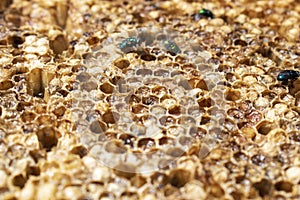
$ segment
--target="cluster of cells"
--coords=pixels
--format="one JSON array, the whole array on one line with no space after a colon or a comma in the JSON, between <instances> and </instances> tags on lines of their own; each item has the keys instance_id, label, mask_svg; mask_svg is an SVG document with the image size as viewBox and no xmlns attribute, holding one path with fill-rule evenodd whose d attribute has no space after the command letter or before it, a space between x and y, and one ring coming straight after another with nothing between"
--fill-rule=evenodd
<instances>
[{"instance_id":1,"label":"cluster of cells","mask_svg":"<svg viewBox=\"0 0 300 200\"><path fill-rule=\"evenodd\" d=\"M132 157L132 165L136 166L135 170L142 172L147 164L153 170L169 164L174 160L188 153L196 144L207 143L211 147L215 144L214 140L219 131L215 129L223 118L218 115L222 108L222 90L217 91L217 83L222 81L222 76L214 71L214 67L204 62L193 63L195 57L184 54L179 54L169 51L180 48L176 45L173 49L166 49L151 45L162 43L154 39L151 43L143 48L125 52L125 46L129 48L134 47L135 40L131 37L113 45L116 52L121 49L123 53L109 62L101 60L106 46L102 49L96 51L85 60L86 67L78 73L76 85L77 89L74 93L73 109L75 118L78 122L77 131L81 136L81 140L99 160L112 167L116 167L119 161L125 162L124 157ZM168 40L162 41L169 47ZM214 93L216 97L211 97Z\"/></svg>"},{"instance_id":2,"label":"cluster of cells","mask_svg":"<svg viewBox=\"0 0 300 200\"><path fill-rule=\"evenodd\" d=\"M29 1L13 9L7 9L13 1L4 1L0 5L0 10L4 17L0 19L0 51L1 55L0 90L0 150L2 154L0 169L0 189L4 199L38 199L51 188L62 188L53 196L63 199L73 198L82 199L104 198L117 199L138 199L142 197L196 199L223 199L263 198L286 199L298 198L300 170L298 160L300 136L299 131L300 96L299 91L299 28L295 25L299 16L292 7L294 3L287 4L282 2L271 8L272 3L245 1L249 8L236 2L227 2L225 6L212 3L198 3L190 1L143 1L140 5L135 2L102 2L101 7L90 2L56 1L48 3ZM28 27L21 28L25 24L35 26L33 30Z\"/></svg>"}]
</instances>

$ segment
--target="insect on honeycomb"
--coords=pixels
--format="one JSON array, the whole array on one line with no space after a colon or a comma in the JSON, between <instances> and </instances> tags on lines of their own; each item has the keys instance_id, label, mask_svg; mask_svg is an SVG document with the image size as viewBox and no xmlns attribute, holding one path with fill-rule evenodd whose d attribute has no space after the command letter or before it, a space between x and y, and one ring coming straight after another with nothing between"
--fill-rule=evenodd
<instances>
[{"instance_id":1,"label":"insect on honeycomb","mask_svg":"<svg viewBox=\"0 0 300 200\"><path fill-rule=\"evenodd\" d=\"M299 74L300 10L298 1L279 1L265 2L257 1L231 2L219 1L209 2L185 1L118 1L60 0L40 1L2 0L0 4L0 153L0 199L252 199L299 199L299 145L300 139L299 126Z\"/></svg>"}]
</instances>

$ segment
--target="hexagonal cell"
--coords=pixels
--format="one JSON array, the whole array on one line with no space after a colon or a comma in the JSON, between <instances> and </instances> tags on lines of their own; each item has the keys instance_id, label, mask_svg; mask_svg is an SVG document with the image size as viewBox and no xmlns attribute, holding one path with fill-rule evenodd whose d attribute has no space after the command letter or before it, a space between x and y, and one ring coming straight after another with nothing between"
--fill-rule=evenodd
<instances>
[{"instance_id":1,"label":"hexagonal cell","mask_svg":"<svg viewBox=\"0 0 300 200\"><path fill-rule=\"evenodd\" d=\"M105 151L107 151L109 153L119 154L123 154L127 152L127 148L124 146L123 142L116 140L111 140L113 141L108 141L105 145Z\"/></svg>"},{"instance_id":2,"label":"hexagonal cell","mask_svg":"<svg viewBox=\"0 0 300 200\"><path fill-rule=\"evenodd\" d=\"M276 128L276 124L273 123L269 121L265 120L261 121L256 127L256 128L258 132L259 133L263 135L268 135L270 131L271 131Z\"/></svg>"},{"instance_id":3,"label":"hexagonal cell","mask_svg":"<svg viewBox=\"0 0 300 200\"><path fill-rule=\"evenodd\" d=\"M171 116L165 115L167 116L164 116L159 119L160 124L163 126L168 126L177 124L177 119Z\"/></svg>"},{"instance_id":4,"label":"hexagonal cell","mask_svg":"<svg viewBox=\"0 0 300 200\"><path fill-rule=\"evenodd\" d=\"M112 124L116 123L119 119L120 117L118 113L114 112L110 111L112 110L107 110L106 112L101 115L103 122L106 122L108 124Z\"/></svg>"},{"instance_id":5,"label":"hexagonal cell","mask_svg":"<svg viewBox=\"0 0 300 200\"><path fill-rule=\"evenodd\" d=\"M79 145L80 146L76 146L72 148L70 152L73 154L77 155L81 158L82 158L88 154L88 149L87 151L86 147Z\"/></svg>"},{"instance_id":6,"label":"hexagonal cell","mask_svg":"<svg viewBox=\"0 0 300 200\"><path fill-rule=\"evenodd\" d=\"M120 58L121 59L116 59L118 60L114 61L114 65L120 69L122 70L128 68L130 65L130 61L126 59Z\"/></svg>"},{"instance_id":7,"label":"hexagonal cell","mask_svg":"<svg viewBox=\"0 0 300 200\"><path fill-rule=\"evenodd\" d=\"M114 168L114 173L118 176L123 177L129 179L134 177L135 176L136 176L135 170L136 168L135 166L125 163L121 163L117 165Z\"/></svg>"},{"instance_id":8,"label":"hexagonal cell","mask_svg":"<svg viewBox=\"0 0 300 200\"><path fill-rule=\"evenodd\" d=\"M147 106L154 105L158 103L159 102L159 98L155 96L151 95L149 96L143 96L142 99L142 103Z\"/></svg>"},{"instance_id":9,"label":"hexagonal cell","mask_svg":"<svg viewBox=\"0 0 300 200\"><path fill-rule=\"evenodd\" d=\"M138 148L142 149L143 151L148 150L154 147L156 147L156 143L154 139L150 138L141 138L143 139L139 139L137 144Z\"/></svg>"},{"instance_id":10,"label":"hexagonal cell","mask_svg":"<svg viewBox=\"0 0 300 200\"><path fill-rule=\"evenodd\" d=\"M13 87L14 85L14 83L10 80L6 79L8 80L1 80L0 83L0 90L7 90Z\"/></svg>"},{"instance_id":11,"label":"hexagonal cell","mask_svg":"<svg viewBox=\"0 0 300 200\"><path fill-rule=\"evenodd\" d=\"M240 99L241 98L241 94L239 90L228 89L230 90L226 90L225 95L226 100L232 101L236 101Z\"/></svg>"},{"instance_id":12,"label":"hexagonal cell","mask_svg":"<svg viewBox=\"0 0 300 200\"><path fill-rule=\"evenodd\" d=\"M200 108L209 108L214 105L214 101L210 98L201 98L198 100L198 104Z\"/></svg>"},{"instance_id":13,"label":"hexagonal cell","mask_svg":"<svg viewBox=\"0 0 300 200\"><path fill-rule=\"evenodd\" d=\"M134 147L134 144L136 140L136 137L134 135L126 134L121 134L118 138L123 141L125 145L130 145L128 146Z\"/></svg>"},{"instance_id":14,"label":"hexagonal cell","mask_svg":"<svg viewBox=\"0 0 300 200\"><path fill-rule=\"evenodd\" d=\"M186 152L182 149L178 147L170 147L172 148L168 148L166 152L166 154L172 157L180 157L186 155Z\"/></svg>"},{"instance_id":15,"label":"hexagonal cell","mask_svg":"<svg viewBox=\"0 0 300 200\"><path fill-rule=\"evenodd\" d=\"M205 128L193 126L189 129L189 134L192 138L197 139L195 140L201 139L205 137L207 133L207 130L203 129Z\"/></svg>"},{"instance_id":16,"label":"hexagonal cell","mask_svg":"<svg viewBox=\"0 0 300 200\"><path fill-rule=\"evenodd\" d=\"M48 151L49 151L54 147L56 146L58 142L58 138L61 136L59 132L52 127L48 127L47 126L39 128L37 132L37 136L42 148L44 148Z\"/></svg>"},{"instance_id":17,"label":"hexagonal cell","mask_svg":"<svg viewBox=\"0 0 300 200\"><path fill-rule=\"evenodd\" d=\"M175 169L170 172L169 179L171 185L178 188L183 187L191 178L191 173L188 171L184 169Z\"/></svg>"},{"instance_id":18,"label":"hexagonal cell","mask_svg":"<svg viewBox=\"0 0 300 200\"><path fill-rule=\"evenodd\" d=\"M107 127L105 123L100 120L94 120L96 121L91 122L89 128L92 133L96 133L97 134L105 132L107 129Z\"/></svg>"},{"instance_id":19,"label":"hexagonal cell","mask_svg":"<svg viewBox=\"0 0 300 200\"><path fill-rule=\"evenodd\" d=\"M160 98L169 93L168 89L166 87L162 86L156 86L151 89L152 94L156 95L156 96L160 97Z\"/></svg>"},{"instance_id":20,"label":"hexagonal cell","mask_svg":"<svg viewBox=\"0 0 300 200\"><path fill-rule=\"evenodd\" d=\"M136 104L132 106L132 112L135 114L144 114L149 112L149 110L148 106L145 106L141 104Z\"/></svg>"}]
</instances>

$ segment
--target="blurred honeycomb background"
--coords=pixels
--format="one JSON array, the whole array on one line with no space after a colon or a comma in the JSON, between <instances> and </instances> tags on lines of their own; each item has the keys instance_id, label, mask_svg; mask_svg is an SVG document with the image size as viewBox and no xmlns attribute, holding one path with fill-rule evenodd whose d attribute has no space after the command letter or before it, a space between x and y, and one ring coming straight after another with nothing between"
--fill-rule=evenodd
<instances>
[{"instance_id":1,"label":"blurred honeycomb background","mask_svg":"<svg viewBox=\"0 0 300 200\"><path fill-rule=\"evenodd\" d=\"M9 200L22 199L74 199L78 200L101 199L300 199L300 161L299 146L300 80L281 82L276 78L281 70L300 70L300 2L291 0L267 1L222 1L202 2L189 0L159 1L139 1L51 0L47 1L31 0L2 0L0 7L0 199ZM120 49L120 43L128 38L143 38L142 45L125 52ZM214 17L198 17L197 12L203 8L213 11ZM181 52L168 49L171 40L177 44ZM166 46L165 39L170 39Z\"/></svg>"}]
</instances>

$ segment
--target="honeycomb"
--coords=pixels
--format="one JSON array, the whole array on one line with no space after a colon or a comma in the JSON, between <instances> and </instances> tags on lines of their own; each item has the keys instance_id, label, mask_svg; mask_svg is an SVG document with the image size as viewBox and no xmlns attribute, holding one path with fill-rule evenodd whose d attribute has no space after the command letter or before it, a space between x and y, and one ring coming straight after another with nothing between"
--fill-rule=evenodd
<instances>
[{"instance_id":1,"label":"honeycomb","mask_svg":"<svg viewBox=\"0 0 300 200\"><path fill-rule=\"evenodd\" d=\"M277 81L277 75L283 70L300 70L300 5L298 1L225 1L201 2L189 0L167 1L125 1L61 0L39 1L5 0L0 3L0 152L0 199L8 200L19 199L178 199L300 199L299 115L300 79Z\"/></svg>"}]
</instances>

